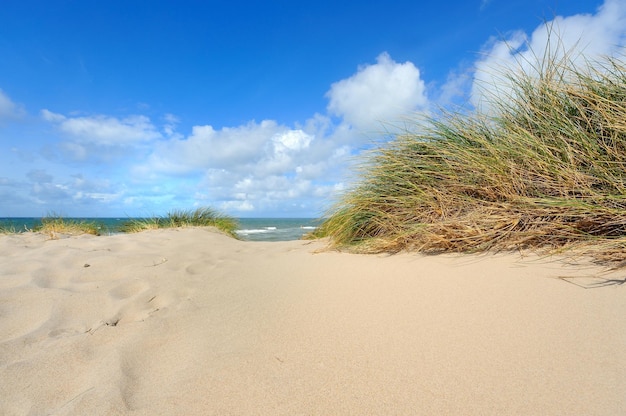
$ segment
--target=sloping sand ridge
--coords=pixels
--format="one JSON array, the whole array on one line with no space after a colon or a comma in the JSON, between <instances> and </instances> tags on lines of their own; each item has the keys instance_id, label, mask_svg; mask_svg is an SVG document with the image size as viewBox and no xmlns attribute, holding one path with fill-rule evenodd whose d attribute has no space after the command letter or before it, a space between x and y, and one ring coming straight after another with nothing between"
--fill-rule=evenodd
<instances>
[{"instance_id":1,"label":"sloping sand ridge","mask_svg":"<svg viewBox=\"0 0 626 416\"><path fill-rule=\"evenodd\" d=\"M358 255L319 251L324 243L301 241L273 243L241 242L205 229L179 229L100 237L85 236L50 240L38 234L0 236L0 415L549 415L564 414L611 415L626 414L626 285L621 285L626 271L603 276L595 266L514 254L474 256Z\"/></svg>"}]
</instances>

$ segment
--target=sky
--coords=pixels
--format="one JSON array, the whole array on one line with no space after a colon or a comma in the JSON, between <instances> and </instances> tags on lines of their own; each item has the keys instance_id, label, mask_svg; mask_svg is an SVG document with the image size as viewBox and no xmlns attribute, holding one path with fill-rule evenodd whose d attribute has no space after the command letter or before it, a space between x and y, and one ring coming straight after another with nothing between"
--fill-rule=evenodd
<instances>
[{"instance_id":1,"label":"sky","mask_svg":"<svg viewBox=\"0 0 626 416\"><path fill-rule=\"evenodd\" d=\"M55 214L71 217L143 217L208 206L234 217L321 217L354 180L354 166L367 150L390 139L395 131L438 109L459 104L484 110L486 92L505 88L492 69L512 67L542 53L548 44L588 59L620 55L626 42L626 0L541 0L341 1L85 0L10 0L0 6L0 217L36 217ZM549 26L558 36L547 37Z\"/></svg>"}]
</instances>

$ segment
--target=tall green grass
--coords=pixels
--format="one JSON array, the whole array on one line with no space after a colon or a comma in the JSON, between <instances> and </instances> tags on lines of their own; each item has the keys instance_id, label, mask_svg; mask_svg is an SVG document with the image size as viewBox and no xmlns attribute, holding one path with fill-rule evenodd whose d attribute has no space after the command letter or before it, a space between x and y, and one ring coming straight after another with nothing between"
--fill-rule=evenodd
<instances>
[{"instance_id":1,"label":"tall green grass","mask_svg":"<svg viewBox=\"0 0 626 416\"><path fill-rule=\"evenodd\" d=\"M440 116L415 121L417 132L406 131L368 155L360 166L357 183L341 197L317 232L317 236L328 236L334 245L369 252L408 250L468 252L533 248L554 249L593 242L595 256L607 260L623 260L626 256L626 66L623 60L614 57L578 69L569 59L549 59L536 64L533 69L539 76L522 71L511 71L503 74L513 87L510 93L491 102L492 111L488 114L444 111Z\"/></svg>"},{"instance_id":2,"label":"tall green grass","mask_svg":"<svg viewBox=\"0 0 626 416\"><path fill-rule=\"evenodd\" d=\"M166 216L141 219L129 221L123 224L121 228L121 232L138 232L151 229L186 227L214 227L232 237L236 237L237 223L233 218L223 215L210 208L203 207L192 210L174 210L167 213Z\"/></svg>"}]
</instances>

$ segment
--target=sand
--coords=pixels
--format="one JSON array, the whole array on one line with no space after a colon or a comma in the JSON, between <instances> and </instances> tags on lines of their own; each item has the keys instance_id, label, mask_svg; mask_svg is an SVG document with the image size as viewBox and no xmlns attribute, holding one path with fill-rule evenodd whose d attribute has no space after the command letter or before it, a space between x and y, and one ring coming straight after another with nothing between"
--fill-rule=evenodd
<instances>
[{"instance_id":1,"label":"sand","mask_svg":"<svg viewBox=\"0 0 626 416\"><path fill-rule=\"evenodd\" d=\"M582 260L574 264L563 258L544 258L528 254L423 256L418 254L358 255L322 250L324 243L301 241L270 243L238 241L206 229L181 229L98 237L84 236L55 239L34 233L0 236L0 415L589 415L626 415L626 296L625 271L608 274Z\"/></svg>"}]
</instances>

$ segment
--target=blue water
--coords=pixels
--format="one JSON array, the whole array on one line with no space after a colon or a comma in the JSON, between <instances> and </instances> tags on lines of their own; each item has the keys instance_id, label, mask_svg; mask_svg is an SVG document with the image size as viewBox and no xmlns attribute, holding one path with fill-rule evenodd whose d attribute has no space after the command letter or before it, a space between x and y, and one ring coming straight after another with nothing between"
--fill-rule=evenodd
<instances>
[{"instance_id":1,"label":"blue water","mask_svg":"<svg viewBox=\"0 0 626 416\"><path fill-rule=\"evenodd\" d=\"M237 234L242 240L259 241L281 241L298 240L305 234L312 232L319 223L319 220L308 218L241 218L237 220L239 224ZM93 222L97 223L101 228L101 234L106 235L119 233L122 225L134 218L65 218L68 220L75 220ZM41 218L0 218L0 229L6 229L17 232L22 232L31 230L39 224L40 224Z\"/></svg>"},{"instance_id":2,"label":"blue water","mask_svg":"<svg viewBox=\"0 0 626 416\"><path fill-rule=\"evenodd\" d=\"M319 220L308 218L244 218L238 219L239 227L237 234L242 240L261 241L285 241L301 239L303 235L312 232L319 224Z\"/></svg>"}]
</instances>

